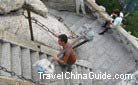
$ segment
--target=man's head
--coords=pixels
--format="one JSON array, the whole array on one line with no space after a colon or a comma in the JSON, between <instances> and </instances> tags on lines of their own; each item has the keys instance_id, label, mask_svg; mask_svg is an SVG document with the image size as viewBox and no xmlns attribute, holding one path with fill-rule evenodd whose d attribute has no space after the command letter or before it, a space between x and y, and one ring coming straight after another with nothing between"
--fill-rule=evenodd
<instances>
[{"instance_id":1,"label":"man's head","mask_svg":"<svg viewBox=\"0 0 138 85\"><path fill-rule=\"evenodd\" d=\"M68 42L68 38L67 35L63 34L62 34L58 36L58 44L62 46L66 44Z\"/></svg>"},{"instance_id":2,"label":"man's head","mask_svg":"<svg viewBox=\"0 0 138 85\"><path fill-rule=\"evenodd\" d=\"M120 16L120 10L119 9L115 9L113 12L114 15L116 16Z\"/></svg>"}]
</instances>

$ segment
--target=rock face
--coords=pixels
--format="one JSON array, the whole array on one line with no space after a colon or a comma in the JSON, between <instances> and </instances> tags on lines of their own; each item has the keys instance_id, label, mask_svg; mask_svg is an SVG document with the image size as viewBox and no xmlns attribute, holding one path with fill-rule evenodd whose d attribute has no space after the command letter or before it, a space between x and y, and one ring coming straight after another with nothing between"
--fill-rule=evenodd
<instances>
[{"instance_id":1,"label":"rock face","mask_svg":"<svg viewBox=\"0 0 138 85\"><path fill-rule=\"evenodd\" d=\"M29 9L33 12L35 12L35 13L40 15L44 17L47 17L47 13L48 11L45 5L39 0L25 0L25 8Z\"/></svg>"},{"instance_id":2,"label":"rock face","mask_svg":"<svg viewBox=\"0 0 138 85\"><path fill-rule=\"evenodd\" d=\"M66 26L64 26L64 24L60 22L56 19L54 19L56 18L50 15L48 15L46 19L38 15L32 13L32 17L35 17L38 21L44 25L50 30L56 34L67 34L69 37L71 35L69 30L68 30ZM50 33L49 32L44 30L43 28L38 25L34 23L32 23L33 30L35 42L36 41L43 43L52 47L53 48L59 48L57 37L55 37Z\"/></svg>"},{"instance_id":3,"label":"rock face","mask_svg":"<svg viewBox=\"0 0 138 85\"><path fill-rule=\"evenodd\" d=\"M0 14L5 14L11 12L9 11L13 11L17 10L23 6L24 2L24 0L0 0Z\"/></svg>"},{"instance_id":4,"label":"rock face","mask_svg":"<svg viewBox=\"0 0 138 85\"><path fill-rule=\"evenodd\" d=\"M38 14L44 17L48 16L47 15L48 10L47 9L45 5L39 0L0 0L0 14L6 14L12 11L15 11L23 7L24 5L24 8L29 9L29 10Z\"/></svg>"},{"instance_id":5,"label":"rock face","mask_svg":"<svg viewBox=\"0 0 138 85\"><path fill-rule=\"evenodd\" d=\"M48 11L45 5L39 0L0 0L0 14L3 14L1 15L0 16L0 30L3 30L8 31L17 35L20 37L28 39L30 39L30 33L28 21L22 14L23 11L20 11L22 8L29 9L29 10L38 14L41 16L46 18L47 17L47 13Z\"/></svg>"},{"instance_id":6,"label":"rock face","mask_svg":"<svg viewBox=\"0 0 138 85\"><path fill-rule=\"evenodd\" d=\"M47 6L54 9L61 10L74 11L76 10L76 7L75 0L42 0Z\"/></svg>"},{"instance_id":7,"label":"rock face","mask_svg":"<svg viewBox=\"0 0 138 85\"><path fill-rule=\"evenodd\" d=\"M30 39L30 34L28 20L24 18L24 16L23 15L19 15L7 14L8 15L0 16L0 30L4 30L15 34L22 38L29 39Z\"/></svg>"}]
</instances>

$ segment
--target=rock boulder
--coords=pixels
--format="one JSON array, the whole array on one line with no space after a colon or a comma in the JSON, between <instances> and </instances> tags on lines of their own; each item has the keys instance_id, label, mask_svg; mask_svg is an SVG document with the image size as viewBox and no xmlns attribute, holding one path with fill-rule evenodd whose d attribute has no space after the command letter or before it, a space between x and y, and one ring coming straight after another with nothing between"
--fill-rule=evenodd
<instances>
[{"instance_id":1,"label":"rock boulder","mask_svg":"<svg viewBox=\"0 0 138 85\"><path fill-rule=\"evenodd\" d=\"M23 0L0 0L0 14L6 14L12 11L18 10L19 9L23 7L21 6L23 6L25 1Z\"/></svg>"}]
</instances>

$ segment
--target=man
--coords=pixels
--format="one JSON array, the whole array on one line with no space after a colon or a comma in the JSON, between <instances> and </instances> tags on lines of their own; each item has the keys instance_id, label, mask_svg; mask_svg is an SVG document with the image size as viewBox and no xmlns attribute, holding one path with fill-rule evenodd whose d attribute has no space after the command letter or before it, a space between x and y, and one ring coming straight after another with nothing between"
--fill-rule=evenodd
<instances>
[{"instance_id":1,"label":"man","mask_svg":"<svg viewBox=\"0 0 138 85\"><path fill-rule=\"evenodd\" d=\"M62 34L58 36L58 44L63 47L63 51L64 49L68 49L63 53L63 55L60 59L59 56L55 56L53 59L53 60L58 62L61 66L67 66L68 67L68 71L72 70L71 69L71 65L73 65L76 61L76 57L73 50L70 46L68 42L68 39L66 35L64 34Z\"/></svg>"},{"instance_id":2,"label":"man","mask_svg":"<svg viewBox=\"0 0 138 85\"><path fill-rule=\"evenodd\" d=\"M122 17L120 16L120 12L121 11L117 10L115 11L114 11L112 15L115 17L114 21L113 22L111 21L107 21L109 22L105 25L105 29L100 33L99 34L99 35L103 35L104 33L108 31L108 29L115 28L120 25L122 21Z\"/></svg>"},{"instance_id":3,"label":"man","mask_svg":"<svg viewBox=\"0 0 138 85\"><path fill-rule=\"evenodd\" d=\"M119 9L116 9L112 11L114 12L109 16L112 18L114 18L110 21L106 21L102 27L106 27L106 25L112 21L112 22L113 22L115 18L114 14L119 11ZM122 13L121 11L119 16L123 19L124 17L123 11Z\"/></svg>"},{"instance_id":4,"label":"man","mask_svg":"<svg viewBox=\"0 0 138 85\"><path fill-rule=\"evenodd\" d=\"M84 5L84 1L82 0L76 0L76 11L79 16L80 6L81 8L82 12L85 16L86 15L85 6Z\"/></svg>"}]
</instances>

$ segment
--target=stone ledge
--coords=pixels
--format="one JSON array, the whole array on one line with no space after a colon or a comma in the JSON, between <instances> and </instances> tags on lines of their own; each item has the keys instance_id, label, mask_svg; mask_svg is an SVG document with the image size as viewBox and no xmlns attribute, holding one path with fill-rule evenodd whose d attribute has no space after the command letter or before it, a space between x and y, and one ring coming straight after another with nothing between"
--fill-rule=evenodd
<instances>
[{"instance_id":1,"label":"stone ledge","mask_svg":"<svg viewBox=\"0 0 138 85\"><path fill-rule=\"evenodd\" d=\"M59 52L57 50L47 47L38 43L34 42L30 40L31 41L22 38L22 39L16 36L16 35L6 31L0 30L0 40L4 42L7 42L17 45L30 49L35 50L33 51L37 51L44 52L45 53L53 56L57 54Z\"/></svg>"},{"instance_id":2,"label":"stone ledge","mask_svg":"<svg viewBox=\"0 0 138 85\"><path fill-rule=\"evenodd\" d=\"M137 38L131 35L127 32L120 26L119 27L114 30L113 30L115 34L112 35L116 38L118 39L116 40L118 40L124 44L125 44L126 48L131 52L133 53L135 59L138 60L138 42ZM115 33L116 32L118 33Z\"/></svg>"},{"instance_id":3,"label":"stone ledge","mask_svg":"<svg viewBox=\"0 0 138 85\"><path fill-rule=\"evenodd\" d=\"M92 66L93 65L89 62L85 60L77 60L76 63L76 65L82 66L90 69L93 69Z\"/></svg>"},{"instance_id":4,"label":"stone ledge","mask_svg":"<svg viewBox=\"0 0 138 85\"><path fill-rule=\"evenodd\" d=\"M35 84L27 81L23 81L15 79L16 78L12 78L1 76L0 77L0 85L35 85Z\"/></svg>"},{"instance_id":5,"label":"stone ledge","mask_svg":"<svg viewBox=\"0 0 138 85\"><path fill-rule=\"evenodd\" d=\"M124 37L126 37L129 42L138 50L138 42L135 37L126 32L121 26L117 28L117 31L121 33Z\"/></svg>"},{"instance_id":6,"label":"stone ledge","mask_svg":"<svg viewBox=\"0 0 138 85\"><path fill-rule=\"evenodd\" d=\"M74 13L75 9L75 4L76 6L75 1L76 0L49 0L48 2L45 0L46 1L43 0L46 5L51 8L59 10L64 10L73 11Z\"/></svg>"}]
</instances>

